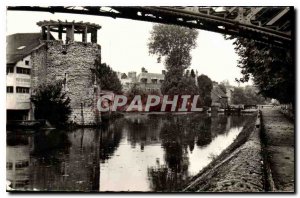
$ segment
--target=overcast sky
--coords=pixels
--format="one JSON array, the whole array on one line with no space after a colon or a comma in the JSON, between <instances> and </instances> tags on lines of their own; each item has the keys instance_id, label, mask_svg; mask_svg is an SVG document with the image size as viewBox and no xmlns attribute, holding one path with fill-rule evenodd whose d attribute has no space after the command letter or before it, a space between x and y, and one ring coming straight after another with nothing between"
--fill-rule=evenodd
<instances>
[{"instance_id":1,"label":"overcast sky","mask_svg":"<svg viewBox=\"0 0 300 198\"><path fill-rule=\"evenodd\" d=\"M41 28L35 24L42 20L58 20L79 21L95 23L103 26L98 32L98 44L100 44L102 49L102 62L106 62L116 71L124 72L135 71L139 73L142 66L152 73L160 73L164 68L163 63L157 63L157 57L149 55L147 45L153 23L122 19L114 19L107 17L79 15L73 14L54 14L43 12L33 12L7 11L7 34L34 32L39 32ZM225 80L229 80L230 84L237 85L235 78L241 77L240 70L237 66L238 57L234 51L233 41L226 41L221 34L199 30L199 35L197 41L197 48L192 51L192 61L190 69L198 70L199 74L203 74L207 75L213 80L219 82ZM243 87L245 84L241 84Z\"/></svg>"}]
</instances>

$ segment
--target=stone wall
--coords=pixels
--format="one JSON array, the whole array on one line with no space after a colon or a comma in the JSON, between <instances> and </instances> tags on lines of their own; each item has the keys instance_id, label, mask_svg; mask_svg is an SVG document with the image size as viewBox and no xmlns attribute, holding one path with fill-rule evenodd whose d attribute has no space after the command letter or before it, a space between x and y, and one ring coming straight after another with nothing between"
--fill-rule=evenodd
<instances>
[{"instance_id":1,"label":"stone wall","mask_svg":"<svg viewBox=\"0 0 300 198\"><path fill-rule=\"evenodd\" d=\"M49 83L58 80L62 80L66 83L63 88L67 92L67 96L71 99L71 103L72 113L70 117L70 121L81 125L93 125L100 121L100 116L96 109L96 99L98 98L99 86L95 83L94 64L96 58L101 55L101 50L100 45L93 43L87 43L75 42L67 44L63 44L63 42L55 40L56 41L45 41L46 47L38 50L33 58L33 68L35 68L33 74L33 87L35 87L42 83Z\"/></svg>"},{"instance_id":2,"label":"stone wall","mask_svg":"<svg viewBox=\"0 0 300 198\"><path fill-rule=\"evenodd\" d=\"M32 66L31 73L31 83L32 93L34 93L36 88L40 85L44 83L44 79L46 79L47 75L47 67L46 63L47 57L46 45L44 45L39 48L31 53L31 62Z\"/></svg>"}]
</instances>

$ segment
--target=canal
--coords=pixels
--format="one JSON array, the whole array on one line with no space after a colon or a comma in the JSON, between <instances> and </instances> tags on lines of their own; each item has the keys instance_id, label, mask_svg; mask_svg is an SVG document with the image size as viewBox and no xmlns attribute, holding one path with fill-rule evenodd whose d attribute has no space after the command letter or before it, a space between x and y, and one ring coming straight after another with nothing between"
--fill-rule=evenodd
<instances>
[{"instance_id":1,"label":"canal","mask_svg":"<svg viewBox=\"0 0 300 198\"><path fill-rule=\"evenodd\" d=\"M241 131L249 115L235 116L227 116L223 115L213 116L198 114L168 115L131 113L108 123L97 129L86 128L68 131L54 130L37 131L25 134L9 131L7 133L7 162L6 166L7 172L7 182L10 188L18 190L31 190L70 191L76 190L81 191L176 191L180 190L190 177L196 174L222 152L225 148L229 146Z\"/></svg>"}]
</instances>

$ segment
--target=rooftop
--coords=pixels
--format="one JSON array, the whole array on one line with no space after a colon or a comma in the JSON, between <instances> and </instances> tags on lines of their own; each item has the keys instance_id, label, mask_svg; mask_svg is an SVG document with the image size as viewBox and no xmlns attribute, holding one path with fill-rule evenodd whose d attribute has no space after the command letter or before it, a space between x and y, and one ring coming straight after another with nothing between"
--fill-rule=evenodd
<instances>
[{"instance_id":1,"label":"rooftop","mask_svg":"<svg viewBox=\"0 0 300 198\"><path fill-rule=\"evenodd\" d=\"M14 64L25 57L30 54L33 50L41 45L40 38L41 40L41 33L18 33L16 34L8 35L6 39L7 41L6 50L6 54L7 64Z\"/></svg>"}]
</instances>

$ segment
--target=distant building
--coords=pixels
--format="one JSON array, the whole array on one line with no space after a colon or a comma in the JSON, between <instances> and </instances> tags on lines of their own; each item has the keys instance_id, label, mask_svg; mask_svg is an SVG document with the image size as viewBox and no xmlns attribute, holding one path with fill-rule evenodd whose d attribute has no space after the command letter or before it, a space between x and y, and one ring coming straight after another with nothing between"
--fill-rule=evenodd
<instances>
[{"instance_id":1,"label":"distant building","mask_svg":"<svg viewBox=\"0 0 300 198\"><path fill-rule=\"evenodd\" d=\"M213 88L211 92L212 104L211 106L222 108L226 108L228 105L228 97L224 91L219 87L217 83L213 83Z\"/></svg>"},{"instance_id":2,"label":"distant building","mask_svg":"<svg viewBox=\"0 0 300 198\"><path fill-rule=\"evenodd\" d=\"M164 71L163 69L161 74L157 73L150 73L142 68L142 69L141 73L137 76L137 81L139 88L149 93L153 92L157 92L160 93L160 89L163 82L164 82L165 76L165 69Z\"/></svg>"},{"instance_id":3,"label":"distant building","mask_svg":"<svg viewBox=\"0 0 300 198\"><path fill-rule=\"evenodd\" d=\"M128 72L128 75L124 74L126 73L117 72L118 77L122 85L122 91L125 93L129 91L132 86L136 81L136 72ZM126 76L124 79L123 76Z\"/></svg>"},{"instance_id":4,"label":"distant building","mask_svg":"<svg viewBox=\"0 0 300 198\"><path fill-rule=\"evenodd\" d=\"M165 69L164 71L163 69L161 74L157 73L148 73L148 71L143 67L140 74L136 75L136 72L128 72L128 74L126 78L122 78L123 73L118 72L118 76L120 80L123 87L123 92L125 93L129 91L134 84L138 86L137 87L143 90L148 93L155 92L159 92L160 94L160 89L163 82L165 78Z\"/></svg>"}]
</instances>

